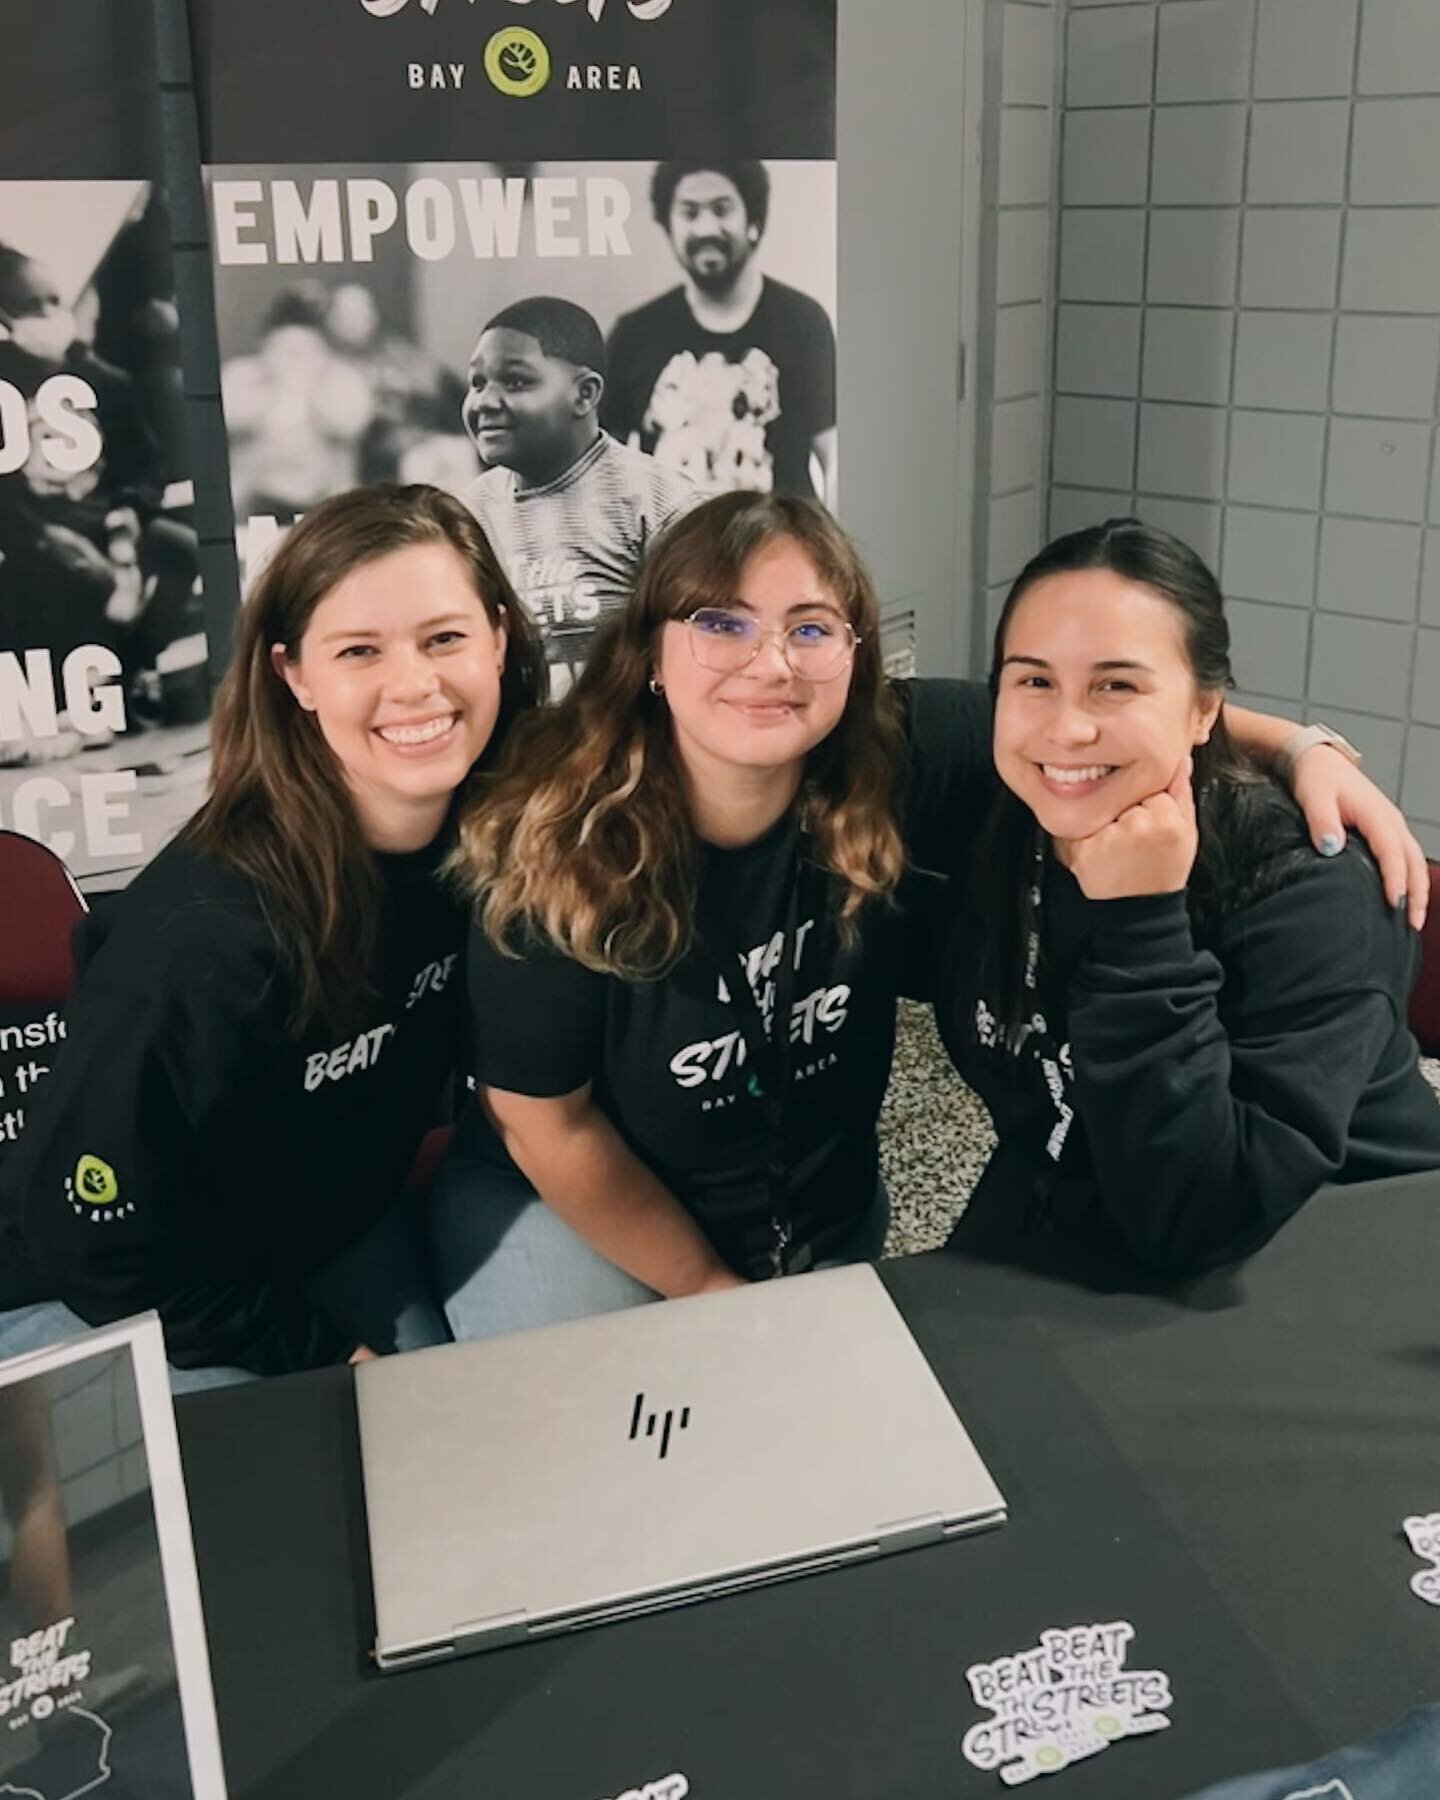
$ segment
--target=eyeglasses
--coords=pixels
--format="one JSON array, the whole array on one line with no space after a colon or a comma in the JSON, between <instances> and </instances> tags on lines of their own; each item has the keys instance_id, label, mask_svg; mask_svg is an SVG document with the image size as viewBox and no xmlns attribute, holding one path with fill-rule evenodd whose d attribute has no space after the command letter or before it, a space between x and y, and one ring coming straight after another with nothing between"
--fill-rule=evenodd
<instances>
[{"instance_id":1,"label":"eyeglasses","mask_svg":"<svg viewBox=\"0 0 1440 1800\"><path fill-rule=\"evenodd\" d=\"M808 680L822 681L838 677L849 664L861 639L849 623L837 618L809 618L785 627L766 626L747 614L723 608L701 608L678 622L688 628L689 643L697 663L715 672L736 672L754 661L769 638L777 638L787 665L795 675Z\"/></svg>"}]
</instances>

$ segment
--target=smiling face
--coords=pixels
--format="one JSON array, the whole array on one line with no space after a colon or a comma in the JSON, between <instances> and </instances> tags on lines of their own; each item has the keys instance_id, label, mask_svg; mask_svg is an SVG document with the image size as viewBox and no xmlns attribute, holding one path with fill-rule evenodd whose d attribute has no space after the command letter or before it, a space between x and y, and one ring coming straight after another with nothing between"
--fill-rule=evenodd
<instances>
[{"instance_id":1,"label":"smiling face","mask_svg":"<svg viewBox=\"0 0 1440 1800\"><path fill-rule=\"evenodd\" d=\"M451 797L489 741L499 710L506 633L491 622L461 557L445 543L410 545L353 568L314 608L298 647L276 646L271 657L302 708L312 713L345 778L366 842L378 850L419 849L438 832Z\"/></svg>"},{"instance_id":2,"label":"smiling face","mask_svg":"<svg viewBox=\"0 0 1440 1800\"><path fill-rule=\"evenodd\" d=\"M669 233L676 256L697 287L708 293L724 292L735 282L754 250L744 201L733 182L722 174L704 171L686 175L676 186L669 217Z\"/></svg>"},{"instance_id":3,"label":"smiling face","mask_svg":"<svg viewBox=\"0 0 1440 1800\"><path fill-rule=\"evenodd\" d=\"M1159 594L1106 569L1058 573L1041 579L1015 604L1006 632L995 714L994 761L1001 779L1027 805L1050 837L1063 840L1092 836L1134 805L1165 788L1192 747L1208 740L1222 697L1198 692L1186 651L1183 613Z\"/></svg>"},{"instance_id":4,"label":"smiling face","mask_svg":"<svg viewBox=\"0 0 1440 1800\"><path fill-rule=\"evenodd\" d=\"M533 482L562 473L593 438L602 383L597 373L546 354L535 338L524 332L498 326L481 334L469 367L470 390L461 412L466 429L487 463L508 467Z\"/></svg>"},{"instance_id":5,"label":"smiling face","mask_svg":"<svg viewBox=\"0 0 1440 1800\"><path fill-rule=\"evenodd\" d=\"M788 771L798 780L804 757L836 727L845 711L854 659L844 661L835 677L820 682L794 675L772 630L751 662L735 671L721 672L702 666L689 640L695 628L674 619L662 627L657 671L673 721L677 748L689 778L701 791L733 781L737 771ZM765 545L745 562L730 608L764 627L784 631L810 620L835 629L848 622L846 611L821 578L812 560L796 540L786 537Z\"/></svg>"}]
</instances>

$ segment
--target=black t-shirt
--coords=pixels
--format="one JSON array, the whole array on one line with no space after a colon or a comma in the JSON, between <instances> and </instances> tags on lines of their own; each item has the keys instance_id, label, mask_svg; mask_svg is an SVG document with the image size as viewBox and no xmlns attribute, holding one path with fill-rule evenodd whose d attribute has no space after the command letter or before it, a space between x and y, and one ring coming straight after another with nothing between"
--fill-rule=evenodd
<instances>
[{"instance_id":1,"label":"black t-shirt","mask_svg":"<svg viewBox=\"0 0 1440 1800\"><path fill-rule=\"evenodd\" d=\"M746 487L813 496L810 456L813 439L835 425L835 339L827 313L816 300L767 277L755 310L743 328L729 333L714 333L697 322L680 286L616 321L607 350L608 375L601 421L611 434L680 469L705 492Z\"/></svg>"},{"instance_id":2,"label":"black t-shirt","mask_svg":"<svg viewBox=\"0 0 1440 1800\"><path fill-rule=\"evenodd\" d=\"M847 1234L874 1199L878 1169L875 1128L892 1057L896 995L909 985L905 954L908 898L863 910L855 943L846 945L839 928L840 884L810 861L808 843L789 814L761 839L738 850L701 846L702 939L662 980L631 982L596 973L551 949L530 945L521 959L502 956L476 931L469 950L469 980L480 1083L533 1097L561 1096L592 1082L595 1100L637 1155L665 1182L735 1269L756 1277L772 1273L779 1227L789 1233L784 1268L807 1268ZM989 792L989 702L985 690L958 682L906 683L909 749L904 812L913 859L936 867L944 844L968 833ZM750 1077L758 1072L747 1050L737 978L746 979L766 1021L789 999L790 1071L779 1127Z\"/></svg>"},{"instance_id":3,"label":"black t-shirt","mask_svg":"<svg viewBox=\"0 0 1440 1800\"><path fill-rule=\"evenodd\" d=\"M105 919L85 921L78 988L66 1012L67 1037L52 1072L38 1088L23 1136L0 1164L0 1258L5 1258L4 1303L57 1298L95 1325L153 1306L161 1314L171 1360L179 1367L238 1366L268 1375L344 1360L354 1340L308 1300L306 1277L365 1232L399 1193L457 1060L463 1016L457 967L465 915L434 874L442 845L412 856L383 857L378 989L343 1032L315 1023L297 1039L289 1030L293 988L254 887L229 866L174 843L144 870Z\"/></svg>"},{"instance_id":4,"label":"black t-shirt","mask_svg":"<svg viewBox=\"0 0 1440 1800\"><path fill-rule=\"evenodd\" d=\"M1007 1028L998 999L977 981L976 928L960 901L941 947L937 1020L953 1062L989 1107L1000 1143L955 1236L958 1243L1001 1254L1048 1239L1047 1257L1072 1245L1079 1268L1142 1267L1185 1275L1248 1253L1266 1240L1320 1187L1440 1167L1440 1109L1421 1076L1405 1010L1416 967L1416 937L1384 902L1373 863L1357 839L1333 860L1312 854L1297 823L1253 892L1201 935L1192 924L1185 893L1096 902L1087 899L1070 873L1046 855L1041 876L1037 980L1021 1029ZM1291 803L1276 791L1270 804L1293 816Z\"/></svg>"}]
</instances>

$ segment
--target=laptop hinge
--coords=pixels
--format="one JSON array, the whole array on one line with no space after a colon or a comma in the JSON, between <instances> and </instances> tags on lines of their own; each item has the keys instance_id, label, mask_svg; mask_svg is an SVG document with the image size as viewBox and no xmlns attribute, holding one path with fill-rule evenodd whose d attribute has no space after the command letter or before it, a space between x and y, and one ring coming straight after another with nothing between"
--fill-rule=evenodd
<instances>
[{"instance_id":1,"label":"laptop hinge","mask_svg":"<svg viewBox=\"0 0 1440 1800\"><path fill-rule=\"evenodd\" d=\"M456 1650L462 1653L471 1645L466 1641L483 1637L486 1647L498 1647L527 1640L529 1636L528 1612L523 1609L487 1616L476 1620L457 1623L453 1628Z\"/></svg>"},{"instance_id":2,"label":"laptop hinge","mask_svg":"<svg viewBox=\"0 0 1440 1800\"><path fill-rule=\"evenodd\" d=\"M942 1541L944 1537L944 1519L942 1513L936 1511L880 1525L876 1533L880 1553L885 1554L907 1550Z\"/></svg>"}]
</instances>

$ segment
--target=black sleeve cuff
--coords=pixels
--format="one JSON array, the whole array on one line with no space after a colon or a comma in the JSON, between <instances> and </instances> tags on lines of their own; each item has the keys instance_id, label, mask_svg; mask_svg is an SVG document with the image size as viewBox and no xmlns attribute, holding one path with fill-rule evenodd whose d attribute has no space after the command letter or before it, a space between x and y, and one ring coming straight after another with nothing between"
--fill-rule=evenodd
<instances>
[{"instance_id":1,"label":"black sleeve cuff","mask_svg":"<svg viewBox=\"0 0 1440 1800\"><path fill-rule=\"evenodd\" d=\"M1098 961L1142 965L1194 953L1185 889L1166 894L1133 896L1087 903L1092 925L1092 958Z\"/></svg>"}]
</instances>

